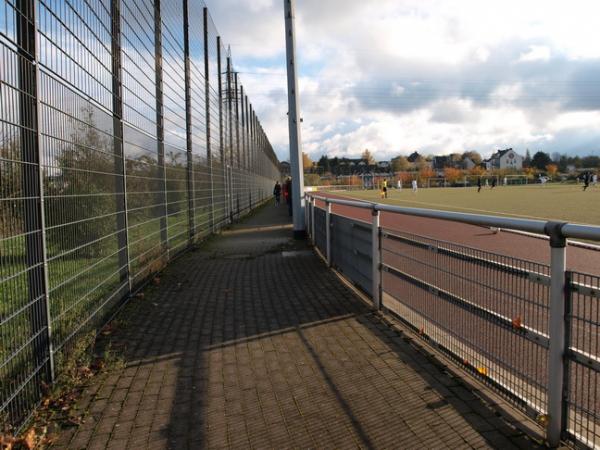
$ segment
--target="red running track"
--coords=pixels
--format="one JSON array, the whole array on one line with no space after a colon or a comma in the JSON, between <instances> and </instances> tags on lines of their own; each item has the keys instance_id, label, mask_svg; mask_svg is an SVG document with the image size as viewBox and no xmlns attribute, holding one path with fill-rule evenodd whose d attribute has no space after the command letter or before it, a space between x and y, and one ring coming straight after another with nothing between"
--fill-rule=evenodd
<instances>
[{"instance_id":1,"label":"red running track","mask_svg":"<svg viewBox=\"0 0 600 450\"><path fill-rule=\"evenodd\" d=\"M550 249L548 241L538 238L507 232L494 233L488 228L456 222L443 220L426 218L394 213L382 212L380 219L381 226L385 229L404 232L449 242L525 260L550 265ZM572 271L600 276L600 251L573 246L569 246L567 250L567 268ZM332 204L332 212L340 215L371 223L371 214L369 210L340 205ZM357 200L352 198L329 193L319 192L319 196ZM317 206L324 208L324 202L317 202Z\"/></svg>"}]
</instances>

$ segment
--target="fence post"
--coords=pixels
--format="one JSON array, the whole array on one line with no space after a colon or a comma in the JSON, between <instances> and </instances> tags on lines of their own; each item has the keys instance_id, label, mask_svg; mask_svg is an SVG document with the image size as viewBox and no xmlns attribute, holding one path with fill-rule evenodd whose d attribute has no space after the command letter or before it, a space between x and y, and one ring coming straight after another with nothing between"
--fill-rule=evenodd
<instances>
[{"instance_id":1,"label":"fence post","mask_svg":"<svg viewBox=\"0 0 600 450\"><path fill-rule=\"evenodd\" d=\"M193 141L192 118L191 81L191 69L189 35L189 7L188 0L183 0L184 30L184 49L185 85L186 134L187 178L188 204L188 220L189 234L188 238L190 247L193 243L196 235L195 214L195 198L193 161Z\"/></svg>"},{"instance_id":2,"label":"fence post","mask_svg":"<svg viewBox=\"0 0 600 450\"><path fill-rule=\"evenodd\" d=\"M159 194L160 201L163 205L163 211L160 220L160 230L161 242L165 252L164 256L169 259L168 236L168 205L166 171L166 165L164 147L164 116L163 93L163 76L162 37L161 4L160 0L155 0L154 5L154 14L155 60L156 82L155 90L156 100L157 143L158 161L158 177L162 182L162 196Z\"/></svg>"},{"instance_id":3,"label":"fence post","mask_svg":"<svg viewBox=\"0 0 600 450\"><path fill-rule=\"evenodd\" d=\"M551 255L551 277L549 323L548 384L548 406L547 441L551 447L559 446L564 424L563 410L565 335L565 284L566 262L566 240L561 231L565 223L555 222L550 222L546 225L545 232L550 237Z\"/></svg>"},{"instance_id":4,"label":"fence post","mask_svg":"<svg viewBox=\"0 0 600 450\"><path fill-rule=\"evenodd\" d=\"M217 69L218 89L219 105L218 109L219 113L219 148L222 167L221 166L223 178L221 185L223 194L223 202L224 206L223 217L219 217L219 223L226 221L228 216L228 206L227 191L228 193L226 174L226 162L224 136L223 92L222 71L221 37L217 36L216 40L217 52Z\"/></svg>"},{"instance_id":5,"label":"fence post","mask_svg":"<svg viewBox=\"0 0 600 450\"><path fill-rule=\"evenodd\" d=\"M372 210L372 277L372 292L373 302L375 309L379 310L381 307L380 284L379 276L380 266L380 261L381 257L380 252L380 213L374 206Z\"/></svg>"},{"instance_id":6,"label":"fence post","mask_svg":"<svg viewBox=\"0 0 600 450\"><path fill-rule=\"evenodd\" d=\"M326 199L326 254L327 262L328 266L331 266L331 203Z\"/></svg>"},{"instance_id":7,"label":"fence post","mask_svg":"<svg viewBox=\"0 0 600 450\"><path fill-rule=\"evenodd\" d=\"M52 340L52 322L50 312L49 284L47 250L46 222L45 218L43 158L40 142L40 91L39 52L37 34L37 2L30 0L15 1L16 11L16 27L19 59L18 66L19 81L18 108L22 165L21 183L23 202L23 217L25 256L27 267L27 277L28 299L31 304L29 319L32 335L40 333L39 337L33 340L33 366L39 367L47 355L49 364L45 367L46 381L53 382L55 377L54 354ZM46 332L41 332L45 326Z\"/></svg>"},{"instance_id":8,"label":"fence post","mask_svg":"<svg viewBox=\"0 0 600 450\"><path fill-rule=\"evenodd\" d=\"M211 203L209 212L211 232L215 233L214 206L214 191L213 168L212 159L211 136L210 89L209 55L208 28L208 9L204 6L203 13L204 57L205 81L205 111L206 133L207 162L209 171L210 187L210 195Z\"/></svg>"}]
</instances>

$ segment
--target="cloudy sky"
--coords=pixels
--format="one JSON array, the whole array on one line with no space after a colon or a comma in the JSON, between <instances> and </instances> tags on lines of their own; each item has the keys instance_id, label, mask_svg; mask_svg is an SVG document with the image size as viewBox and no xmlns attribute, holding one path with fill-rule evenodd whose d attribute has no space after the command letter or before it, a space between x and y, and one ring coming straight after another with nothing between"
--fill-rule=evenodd
<instances>
[{"instance_id":1,"label":"cloudy sky","mask_svg":"<svg viewBox=\"0 0 600 450\"><path fill-rule=\"evenodd\" d=\"M600 3L596 0L506 0L495 2L476 0L297 0L297 23L304 150L314 158L326 153L330 156L357 156L368 147L379 160L414 151L436 154L476 150L487 156L498 148L512 147L524 153L525 149L576 154L600 153ZM230 42L236 67L280 159L288 159L283 0L205 0L225 42Z\"/></svg>"}]
</instances>

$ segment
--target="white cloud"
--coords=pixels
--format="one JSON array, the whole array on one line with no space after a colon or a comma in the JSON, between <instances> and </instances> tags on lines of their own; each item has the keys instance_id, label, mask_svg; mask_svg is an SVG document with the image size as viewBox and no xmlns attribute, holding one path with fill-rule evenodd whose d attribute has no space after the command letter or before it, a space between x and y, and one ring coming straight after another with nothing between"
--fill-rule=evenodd
<instances>
[{"instance_id":1,"label":"white cloud","mask_svg":"<svg viewBox=\"0 0 600 450\"><path fill-rule=\"evenodd\" d=\"M522 54L519 58L519 62L528 62L545 61L549 61L551 57L551 50L547 46L531 45L528 51Z\"/></svg>"},{"instance_id":2,"label":"white cloud","mask_svg":"<svg viewBox=\"0 0 600 450\"><path fill-rule=\"evenodd\" d=\"M600 2L589 0L507 0L493 6L480 0L376 0L304 0L297 3L297 23L304 147L315 159L323 153L357 155L368 146L381 159L417 149L435 154L474 148L486 154L501 146L537 146L546 151L567 151L579 149L578 136L593 134L600 140L599 117L594 95L587 94L600 74L600 30L596 19L600 14ZM282 1L276 0L207 0L208 6L225 42L233 41L232 52L241 75L263 124L281 159L287 158L287 108ZM572 146L567 136L573 131Z\"/></svg>"}]
</instances>

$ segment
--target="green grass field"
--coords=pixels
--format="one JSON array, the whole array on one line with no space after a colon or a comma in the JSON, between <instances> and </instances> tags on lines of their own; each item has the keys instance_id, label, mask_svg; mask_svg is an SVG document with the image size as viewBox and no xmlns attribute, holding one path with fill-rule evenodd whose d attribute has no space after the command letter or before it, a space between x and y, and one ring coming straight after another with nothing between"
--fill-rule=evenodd
<instances>
[{"instance_id":1,"label":"green grass field","mask_svg":"<svg viewBox=\"0 0 600 450\"><path fill-rule=\"evenodd\" d=\"M416 194L410 189L405 188L400 191L396 189L388 189L388 199L381 199L380 192L375 190L349 191L345 193L335 193L364 200L379 202L402 206L457 211L462 212L539 219L547 219L589 224L600 225L600 186L590 187L586 192L582 192L582 185L538 185L497 187L492 189L484 187L479 194L476 187L460 188L441 188L419 189Z\"/></svg>"}]
</instances>

